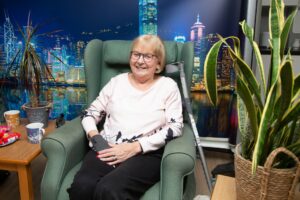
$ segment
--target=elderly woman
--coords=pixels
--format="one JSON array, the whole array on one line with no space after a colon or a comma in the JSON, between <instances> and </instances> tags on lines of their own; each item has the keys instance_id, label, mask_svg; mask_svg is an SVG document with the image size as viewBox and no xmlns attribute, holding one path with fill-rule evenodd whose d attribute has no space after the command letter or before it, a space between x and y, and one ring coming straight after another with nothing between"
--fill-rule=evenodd
<instances>
[{"instance_id":1,"label":"elderly woman","mask_svg":"<svg viewBox=\"0 0 300 200\"><path fill-rule=\"evenodd\" d=\"M83 116L82 123L83 127L87 134L92 148L85 157L81 168L75 177L71 186L68 190L69 194L71 200L76 199L98 199L105 200L138 199L142 196L144 192L157 182L160 178L160 166L162 154L166 143L176 137L181 136L183 123L182 114L182 106L180 93L176 82L169 78L158 74L163 71L165 64L165 51L163 43L159 37L152 35L142 35L133 41L132 49L129 60L131 72L118 75L110 80L100 92L98 97L94 100ZM109 143L106 148L100 151L97 147L102 138ZM103 129L99 133L96 125L103 119L105 119Z\"/></svg>"}]
</instances>

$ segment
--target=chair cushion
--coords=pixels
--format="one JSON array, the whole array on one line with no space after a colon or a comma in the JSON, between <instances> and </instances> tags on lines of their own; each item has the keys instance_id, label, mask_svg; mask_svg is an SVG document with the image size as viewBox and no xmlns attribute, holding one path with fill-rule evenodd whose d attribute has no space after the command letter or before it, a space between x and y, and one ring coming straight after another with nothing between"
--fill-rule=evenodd
<instances>
[{"instance_id":1,"label":"chair cushion","mask_svg":"<svg viewBox=\"0 0 300 200\"><path fill-rule=\"evenodd\" d=\"M104 52L103 58L105 63L110 64L128 64L132 43L131 41L112 40L104 42L103 52ZM178 50L176 42L173 42L169 41L164 43L166 51L166 64L170 63L178 61L177 60L178 54Z\"/></svg>"}]
</instances>

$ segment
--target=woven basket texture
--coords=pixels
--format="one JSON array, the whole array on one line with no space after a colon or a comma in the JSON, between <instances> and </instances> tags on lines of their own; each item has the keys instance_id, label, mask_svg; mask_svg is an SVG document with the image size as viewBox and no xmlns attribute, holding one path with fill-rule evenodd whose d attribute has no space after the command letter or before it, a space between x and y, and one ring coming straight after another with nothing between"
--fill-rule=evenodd
<instances>
[{"instance_id":1,"label":"woven basket texture","mask_svg":"<svg viewBox=\"0 0 300 200\"><path fill-rule=\"evenodd\" d=\"M269 161L269 167L263 166L265 167L260 166L258 167L255 175L252 175L251 166L252 165L251 161L245 159L240 155L239 150L239 144L236 149L235 158L235 168L236 182L237 200L294 200L295 192L295 187L299 178L295 177L299 177L300 169L299 161L296 156L292 158L296 159L297 167L286 169L279 169L271 168L274 159L279 152L282 152L282 149L287 150L284 148L280 149L276 149L276 152L269 154L273 157Z\"/></svg>"}]
</instances>

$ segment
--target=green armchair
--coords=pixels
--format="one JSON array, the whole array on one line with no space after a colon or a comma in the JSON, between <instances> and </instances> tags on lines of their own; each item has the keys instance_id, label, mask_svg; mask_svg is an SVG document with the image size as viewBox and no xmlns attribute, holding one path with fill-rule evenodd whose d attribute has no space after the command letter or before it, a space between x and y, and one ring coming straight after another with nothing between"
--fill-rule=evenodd
<instances>
[{"instance_id":1,"label":"green armchair","mask_svg":"<svg viewBox=\"0 0 300 200\"><path fill-rule=\"evenodd\" d=\"M79 169L83 158L89 148L85 134L81 124L80 117L68 122L63 126L57 129L43 139L41 145L43 154L47 157L47 162L41 184L41 196L42 200L64 200L68 199L68 194L66 190L72 182L74 176ZM183 131L184 133L182 137L172 140L166 145L161 165L161 180L153 186L143 195L142 200L152 200L156 199L169 200L193 199L195 192L195 186L194 169L196 157L194 136L191 128L189 124L185 123ZM111 77L130 70L128 63L131 46L131 41L111 40L113 41L101 41L96 39L89 42L85 50L85 67L87 90L88 94L87 101L88 105L97 97L100 90L110 79ZM166 63L170 63L178 61L184 61L185 65L185 69L188 79L188 85L191 81L193 64L193 43L188 43L164 42L166 49ZM177 84L180 85L179 79Z\"/></svg>"}]
</instances>

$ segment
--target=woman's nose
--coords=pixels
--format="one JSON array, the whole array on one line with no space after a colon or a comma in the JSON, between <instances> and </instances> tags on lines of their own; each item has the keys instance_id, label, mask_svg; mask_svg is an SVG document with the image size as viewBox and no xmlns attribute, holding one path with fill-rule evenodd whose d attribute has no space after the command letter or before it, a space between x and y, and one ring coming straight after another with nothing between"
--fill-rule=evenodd
<instances>
[{"instance_id":1,"label":"woman's nose","mask_svg":"<svg viewBox=\"0 0 300 200\"><path fill-rule=\"evenodd\" d=\"M143 56L144 55L140 55L140 56L137 61L139 63L144 63L145 62Z\"/></svg>"}]
</instances>

